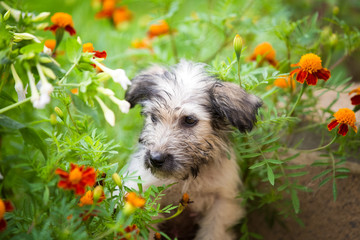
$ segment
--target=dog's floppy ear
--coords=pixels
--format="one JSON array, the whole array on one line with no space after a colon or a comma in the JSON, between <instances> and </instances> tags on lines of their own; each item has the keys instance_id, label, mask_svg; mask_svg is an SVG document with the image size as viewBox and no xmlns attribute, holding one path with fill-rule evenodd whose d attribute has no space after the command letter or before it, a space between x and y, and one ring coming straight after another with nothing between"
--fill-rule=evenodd
<instances>
[{"instance_id":1,"label":"dog's floppy ear","mask_svg":"<svg viewBox=\"0 0 360 240\"><path fill-rule=\"evenodd\" d=\"M258 110L262 105L262 101L254 95L246 93L242 88L237 85L233 83L225 82L216 82L211 88L209 93L212 110L216 117L217 121L224 121L228 120L229 123L237 128L242 132L250 131L253 127L256 121L256 117Z\"/></svg>"},{"instance_id":2,"label":"dog's floppy ear","mask_svg":"<svg viewBox=\"0 0 360 240\"><path fill-rule=\"evenodd\" d=\"M159 76L165 72L166 70L160 67L156 66L154 66L142 72L136 76L132 79L132 83L125 95L125 99L130 103L132 109L136 104L143 102L142 101L150 99L152 97L157 96L159 91L157 88L158 81L156 80L159 80Z\"/></svg>"}]
</instances>

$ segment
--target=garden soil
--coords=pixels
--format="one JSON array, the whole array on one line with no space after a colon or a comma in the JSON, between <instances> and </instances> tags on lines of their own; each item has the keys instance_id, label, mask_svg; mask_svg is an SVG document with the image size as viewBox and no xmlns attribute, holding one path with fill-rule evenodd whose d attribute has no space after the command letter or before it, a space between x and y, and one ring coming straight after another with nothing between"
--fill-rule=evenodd
<instances>
[{"instance_id":1,"label":"garden soil","mask_svg":"<svg viewBox=\"0 0 360 240\"><path fill-rule=\"evenodd\" d=\"M303 227L291 217L273 222L271 227L270 221L267 221L268 215L265 211L260 211L249 214L249 227L251 231L262 235L264 240L360 240L360 150L346 163L345 167L348 167L351 171L347 179L339 179L336 181L337 185L337 198L334 202L332 185L331 181L320 188L317 186L322 179L312 180L313 177L322 172L325 168L317 167L311 167L310 164L316 160L321 160L319 153L315 153L301 154L296 160L295 164L304 164L308 165L303 171L309 171L309 174L300 178L300 183L314 190L311 192L299 192L300 204L300 212L298 216L304 224ZM332 108L333 111L337 111L337 109L346 107L351 108L348 94L341 94L340 99ZM336 92L328 92L320 97L319 107L325 108L336 96ZM312 148L319 145L318 139L311 136L301 148ZM356 118L360 119L359 111Z\"/></svg>"}]
</instances>

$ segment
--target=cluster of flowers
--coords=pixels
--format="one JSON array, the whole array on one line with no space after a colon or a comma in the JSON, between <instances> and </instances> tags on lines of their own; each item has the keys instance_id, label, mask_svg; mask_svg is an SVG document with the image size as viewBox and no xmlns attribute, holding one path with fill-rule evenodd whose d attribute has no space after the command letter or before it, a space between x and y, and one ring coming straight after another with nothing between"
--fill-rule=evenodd
<instances>
[{"instance_id":1,"label":"cluster of flowers","mask_svg":"<svg viewBox=\"0 0 360 240\"><path fill-rule=\"evenodd\" d=\"M58 183L58 187L66 190L73 190L75 194L81 196L78 205L80 207L97 204L98 205L106 198L101 184L94 187L96 183L97 173L94 168L90 167L81 166L71 163L69 171L65 171L59 168L54 172L61 177ZM123 213L128 216L133 213L136 209L145 207L146 200L133 192L129 192L129 193L125 195L125 204L123 209ZM96 216L96 211L86 211L80 215L84 221L88 220L90 216ZM112 177L115 183L120 187L122 185L120 176L115 172ZM129 233L134 231L138 231L136 225L125 227L124 232ZM94 189L86 191L87 186ZM71 219L74 216L70 215L67 219ZM123 233L119 233L118 236L122 236Z\"/></svg>"},{"instance_id":2,"label":"cluster of flowers","mask_svg":"<svg viewBox=\"0 0 360 240\"><path fill-rule=\"evenodd\" d=\"M31 92L31 97L27 100L30 100L35 108L42 109L50 102L51 98L50 96L54 89L53 85L49 83L48 78L55 80L56 77L53 71L45 66L41 62L36 62L36 69L41 80L37 83L29 65L25 64ZM45 31L52 31L56 35L59 42L53 39L44 40L44 48L43 53L53 57L60 53L55 50L60 43L60 42L65 31L69 33L71 36L76 34L76 32L71 15L61 12L56 12L51 18L52 25L44 28ZM98 73L103 72L107 77L111 77L115 82L120 84L125 91L131 83L124 70L122 69L111 69L102 64L101 61L107 57L106 51L96 51L91 43L85 43L83 46L83 50L84 56L90 56L90 64L94 66ZM107 97L118 106L121 112L126 113L129 111L130 105L127 101L118 99L113 91L100 86L97 89L98 93L105 95ZM13 64L11 67L11 71L15 81L15 89L18 95L18 101L21 102L26 100L26 90ZM111 126L115 126L115 113L104 103L100 97L95 95L94 98L99 104L104 114L106 120ZM32 40L38 43L42 43L39 39L33 35L26 33L15 33L15 41ZM53 58L48 58L48 61L52 61L58 65ZM73 89L72 93L78 93L78 89ZM81 41L78 37L78 42L82 42ZM43 19L49 15L49 12Z\"/></svg>"},{"instance_id":3,"label":"cluster of flowers","mask_svg":"<svg viewBox=\"0 0 360 240\"><path fill-rule=\"evenodd\" d=\"M117 27L124 23L128 22L132 19L133 13L129 10L127 6L122 6L118 7L116 6L117 2L116 0L105 0L101 2L101 10L95 16L96 19L106 18L112 21L115 26ZM137 39L132 42L132 47L139 49L148 49L152 52L152 40L156 37L163 35L170 34L170 28L168 24L165 20L160 20L150 25L147 34L147 36L141 39Z\"/></svg>"},{"instance_id":4,"label":"cluster of flowers","mask_svg":"<svg viewBox=\"0 0 360 240\"><path fill-rule=\"evenodd\" d=\"M309 53L302 56L299 62L290 66L293 67L298 67L289 73L291 75L278 78L274 83L274 85L281 88L290 88L295 89L295 79L298 83L316 86L319 78L326 81L332 76L328 69L322 67L322 61L320 57L313 53ZM357 128L355 125L356 119L354 111L347 108L341 108L333 115L335 119L332 120L328 125L328 130L330 131L339 125L338 133L344 137L348 132L348 125L357 133ZM270 43L265 42L258 45L254 50L253 54L251 55L250 60L258 60L260 65L265 61L266 61L273 66L276 67L278 63L275 58L276 53ZM360 88L357 88L349 92L349 95L354 94L356 95L351 98L352 105L360 105Z\"/></svg>"}]
</instances>

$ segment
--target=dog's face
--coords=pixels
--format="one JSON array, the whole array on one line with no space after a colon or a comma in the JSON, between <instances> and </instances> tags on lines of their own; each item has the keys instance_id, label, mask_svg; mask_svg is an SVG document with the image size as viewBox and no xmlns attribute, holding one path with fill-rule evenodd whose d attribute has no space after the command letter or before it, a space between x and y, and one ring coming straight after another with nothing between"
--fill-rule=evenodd
<instances>
[{"instance_id":1,"label":"dog's face","mask_svg":"<svg viewBox=\"0 0 360 240\"><path fill-rule=\"evenodd\" d=\"M143 106L143 113L145 117L145 125L139 140L141 158L146 168L149 168L154 175L160 178L168 178L185 179L191 176L196 177L204 164L226 157L228 144L226 138L230 124L236 127L242 132L251 130L256 119L256 113L262 102L256 96L248 94L238 86L234 84L220 82L206 72L203 64L196 64L189 62L183 61L168 71L166 68L154 67L140 74L133 79L132 85L126 95L126 99L133 106L139 103Z\"/></svg>"}]
</instances>

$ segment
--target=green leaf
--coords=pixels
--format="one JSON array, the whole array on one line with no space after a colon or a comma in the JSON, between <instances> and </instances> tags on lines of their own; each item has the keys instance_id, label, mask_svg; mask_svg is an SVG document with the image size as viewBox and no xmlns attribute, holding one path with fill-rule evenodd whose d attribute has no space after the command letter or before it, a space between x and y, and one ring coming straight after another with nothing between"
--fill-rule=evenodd
<instances>
[{"instance_id":1,"label":"green leaf","mask_svg":"<svg viewBox=\"0 0 360 240\"><path fill-rule=\"evenodd\" d=\"M38 53L42 52L44 48L44 44L42 43L34 43L32 44L26 45L26 46L21 48L20 51L20 53L25 54L34 53Z\"/></svg>"},{"instance_id":2,"label":"green leaf","mask_svg":"<svg viewBox=\"0 0 360 240\"><path fill-rule=\"evenodd\" d=\"M334 177L337 179L343 179L348 178L348 175L344 174L339 174Z\"/></svg>"},{"instance_id":3,"label":"green leaf","mask_svg":"<svg viewBox=\"0 0 360 240\"><path fill-rule=\"evenodd\" d=\"M350 172L350 169L346 168L336 168L336 172L344 172L346 173Z\"/></svg>"},{"instance_id":4,"label":"green leaf","mask_svg":"<svg viewBox=\"0 0 360 240\"><path fill-rule=\"evenodd\" d=\"M274 164L282 164L283 162L281 160L273 159L266 159L267 162Z\"/></svg>"},{"instance_id":5,"label":"green leaf","mask_svg":"<svg viewBox=\"0 0 360 240\"><path fill-rule=\"evenodd\" d=\"M299 165L291 165L285 166L286 169L293 170L300 169L306 167L306 164L303 164Z\"/></svg>"},{"instance_id":6,"label":"green leaf","mask_svg":"<svg viewBox=\"0 0 360 240\"><path fill-rule=\"evenodd\" d=\"M45 190L43 196L43 202L45 206L48 204L49 198L49 189L46 185L45 188Z\"/></svg>"},{"instance_id":7,"label":"green leaf","mask_svg":"<svg viewBox=\"0 0 360 240\"><path fill-rule=\"evenodd\" d=\"M295 212L296 214L299 213L300 207L300 202L298 197L297 192L296 190L292 190L291 193L292 204Z\"/></svg>"},{"instance_id":8,"label":"green leaf","mask_svg":"<svg viewBox=\"0 0 360 240\"><path fill-rule=\"evenodd\" d=\"M322 177L323 176L324 176L332 171L332 169L328 169L324 171L317 175L312 178L312 180L315 180Z\"/></svg>"},{"instance_id":9,"label":"green leaf","mask_svg":"<svg viewBox=\"0 0 360 240\"><path fill-rule=\"evenodd\" d=\"M79 60L81 56L82 48L81 44L75 39L73 38L68 38L65 45L65 48L68 60L73 63L77 63Z\"/></svg>"},{"instance_id":10,"label":"green leaf","mask_svg":"<svg viewBox=\"0 0 360 240\"><path fill-rule=\"evenodd\" d=\"M15 130L20 129L25 127L26 126L22 124L4 115L0 115L0 126L4 127L5 128L13 129Z\"/></svg>"},{"instance_id":11,"label":"green leaf","mask_svg":"<svg viewBox=\"0 0 360 240\"><path fill-rule=\"evenodd\" d=\"M261 153L249 153L251 154L241 155L241 158L251 158L256 157L261 155Z\"/></svg>"},{"instance_id":12,"label":"green leaf","mask_svg":"<svg viewBox=\"0 0 360 240\"><path fill-rule=\"evenodd\" d=\"M34 129L27 127L23 128L22 128L19 130L23 137L24 141L28 144L33 146L39 149L42 153L45 159L47 159L47 146L43 140Z\"/></svg>"},{"instance_id":13,"label":"green leaf","mask_svg":"<svg viewBox=\"0 0 360 240\"><path fill-rule=\"evenodd\" d=\"M319 187L321 187L327 183L331 178L331 176L329 176L323 180L319 183Z\"/></svg>"},{"instance_id":14,"label":"green leaf","mask_svg":"<svg viewBox=\"0 0 360 240\"><path fill-rule=\"evenodd\" d=\"M303 176L308 174L308 172L306 171L302 171L304 172L297 172L291 173L286 176L290 177L298 177Z\"/></svg>"},{"instance_id":15,"label":"green leaf","mask_svg":"<svg viewBox=\"0 0 360 240\"><path fill-rule=\"evenodd\" d=\"M256 163L249 167L249 169L253 169L257 168L266 164L266 161L264 161Z\"/></svg>"},{"instance_id":16,"label":"green leaf","mask_svg":"<svg viewBox=\"0 0 360 240\"><path fill-rule=\"evenodd\" d=\"M274 183L275 179L273 171L270 166L267 166L267 175L268 179L272 186L273 185L274 187Z\"/></svg>"}]
</instances>

